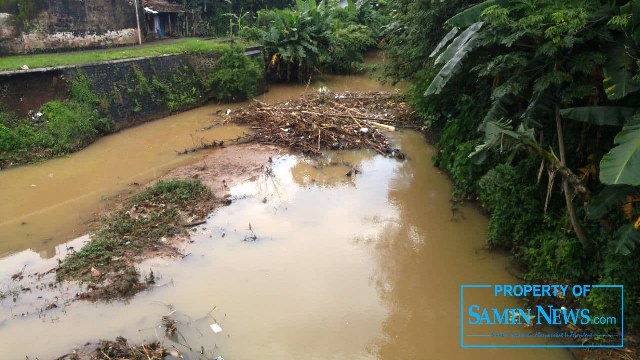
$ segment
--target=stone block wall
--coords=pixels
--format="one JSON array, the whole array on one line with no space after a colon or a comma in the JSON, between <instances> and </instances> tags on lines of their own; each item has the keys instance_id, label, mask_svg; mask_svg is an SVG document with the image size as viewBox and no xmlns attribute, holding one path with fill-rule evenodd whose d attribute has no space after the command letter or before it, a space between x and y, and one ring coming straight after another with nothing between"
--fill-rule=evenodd
<instances>
[{"instance_id":1,"label":"stone block wall","mask_svg":"<svg viewBox=\"0 0 640 360\"><path fill-rule=\"evenodd\" d=\"M63 66L52 68L0 72L0 109L16 113L20 117L39 110L42 105L51 100L71 98L71 83L80 75L85 76L93 93L102 101L102 110L112 121L117 129L165 116L172 112L184 110L202 104L215 96L205 92L204 84L215 63L216 54L180 54L120 60L77 66ZM257 79L256 86L259 94L267 91L265 78Z\"/></svg>"}]
</instances>

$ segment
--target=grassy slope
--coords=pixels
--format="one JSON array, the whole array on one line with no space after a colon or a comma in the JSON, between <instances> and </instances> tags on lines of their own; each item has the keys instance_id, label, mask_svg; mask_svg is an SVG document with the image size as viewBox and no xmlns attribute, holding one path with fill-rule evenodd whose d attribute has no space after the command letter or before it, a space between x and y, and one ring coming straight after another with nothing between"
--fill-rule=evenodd
<instances>
[{"instance_id":1,"label":"grassy slope","mask_svg":"<svg viewBox=\"0 0 640 360\"><path fill-rule=\"evenodd\" d=\"M130 58L162 55L166 54L189 53L215 52L221 48L228 46L218 40L208 40L193 38L183 38L181 39L150 43L137 46L93 50L77 51L60 53L25 55L20 55L4 57L0 57L0 71L9 70L18 70L23 65L27 65L30 69L66 65L72 65L106 61Z\"/></svg>"}]
</instances>

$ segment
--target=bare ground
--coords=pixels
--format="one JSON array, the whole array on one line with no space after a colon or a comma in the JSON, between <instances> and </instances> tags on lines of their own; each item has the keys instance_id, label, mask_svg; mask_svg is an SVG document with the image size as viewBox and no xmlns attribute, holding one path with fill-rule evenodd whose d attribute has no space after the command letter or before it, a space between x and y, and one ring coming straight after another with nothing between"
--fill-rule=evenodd
<instances>
[{"instance_id":1,"label":"bare ground","mask_svg":"<svg viewBox=\"0 0 640 360\"><path fill-rule=\"evenodd\" d=\"M196 163L178 168L171 171L166 175L162 177L163 180L176 179L197 179L209 187L216 197L223 197L228 194L229 187L247 181L263 172L270 159L280 154L286 153L286 150L276 146L256 144L243 144L221 148L217 148L204 159Z\"/></svg>"}]
</instances>

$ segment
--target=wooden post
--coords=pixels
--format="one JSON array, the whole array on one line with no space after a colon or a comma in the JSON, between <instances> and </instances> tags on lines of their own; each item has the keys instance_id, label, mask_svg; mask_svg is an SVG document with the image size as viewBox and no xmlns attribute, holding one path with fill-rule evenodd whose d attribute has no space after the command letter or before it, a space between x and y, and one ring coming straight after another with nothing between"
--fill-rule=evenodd
<instances>
[{"instance_id":1,"label":"wooden post","mask_svg":"<svg viewBox=\"0 0 640 360\"><path fill-rule=\"evenodd\" d=\"M139 15L138 4L138 0L134 0L135 10L137 27L138 37L138 44L140 45L142 44L141 31Z\"/></svg>"}]
</instances>

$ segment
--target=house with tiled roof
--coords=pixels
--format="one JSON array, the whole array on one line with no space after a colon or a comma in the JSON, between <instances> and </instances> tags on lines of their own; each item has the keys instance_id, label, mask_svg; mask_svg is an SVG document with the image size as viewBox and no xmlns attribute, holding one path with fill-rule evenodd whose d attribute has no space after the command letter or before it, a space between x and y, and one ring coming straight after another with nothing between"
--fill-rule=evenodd
<instances>
[{"instance_id":1,"label":"house with tiled roof","mask_svg":"<svg viewBox=\"0 0 640 360\"><path fill-rule=\"evenodd\" d=\"M166 36L174 36L178 34L179 30L179 14L184 13L185 9L184 6L176 2L172 2L167 0L144 0L144 9L147 28L147 32L150 36L154 36L158 38L162 38Z\"/></svg>"},{"instance_id":2,"label":"house with tiled roof","mask_svg":"<svg viewBox=\"0 0 640 360\"><path fill-rule=\"evenodd\" d=\"M43 0L20 2L16 0L0 1L0 55L23 53L46 52L88 48L97 48L140 43L144 37L144 22L141 0L93 0L89 1L67 0Z\"/></svg>"}]
</instances>

